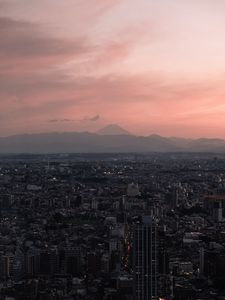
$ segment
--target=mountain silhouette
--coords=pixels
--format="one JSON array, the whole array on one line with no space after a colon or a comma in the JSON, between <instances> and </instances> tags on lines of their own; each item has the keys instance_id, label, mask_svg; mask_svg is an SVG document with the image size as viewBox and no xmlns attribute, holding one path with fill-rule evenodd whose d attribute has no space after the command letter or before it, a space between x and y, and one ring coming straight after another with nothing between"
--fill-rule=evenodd
<instances>
[{"instance_id":1,"label":"mountain silhouette","mask_svg":"<svg viewBox=\"0 0 225 300\"><path fill-rule=\"evenodd\" d=\"M116 124L110 124L108 125L103 128L98 130L96 133L102 135L130 135L132 134L128 132L128 131L124 129L120 126Z\"/></svg>"},{"instance_id":2,"label":"mountain silhouette","mask_svg":"<svg viewBox=\"0 0 225 300\"><path fill-rule=\"evenodd\" d=\"M29 134L17 135L0 138L0 153L111 153L115 152L119 153L132 152L142 153L147 152L210 152L225 153L225 140L219 139L187 139L170 137L172 138L163 137L158 135L142 136L121 133L125 131L117 131L117 135L113 134L111 130L111 134L101 134L85 132L67 132L61 133L55 132L51 133Z\"/></svg>"}]
</instances>

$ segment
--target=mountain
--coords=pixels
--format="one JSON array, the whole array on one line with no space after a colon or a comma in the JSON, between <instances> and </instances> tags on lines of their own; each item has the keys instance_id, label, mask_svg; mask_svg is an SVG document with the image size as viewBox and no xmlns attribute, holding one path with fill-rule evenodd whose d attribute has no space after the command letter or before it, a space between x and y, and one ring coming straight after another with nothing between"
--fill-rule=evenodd
<instances>
[{"instance_id":1,"label":"mountain","mask_svg":"<svg viewBox=\"0 0 225 300\"><path fill-rule=\"evenodd\" d=\"M83 132L46 133L36 134L28 134L5 137L0 137L0 153L102 153L119 152L123 153L128 152L199 152L210 152L225 153L225 140L217 139L190 139L162 137L158 135L142 136L137 136L129 134L121 134L113 135L111 130L111 134L106 134L104 135L95 133Z\"/></svg>"},{"instance_id":2,"label":"mountain","mask_svg":"<svg viewBox=\"0 0 225 300\"><path fill-rule=\"evenodd\" d=\"M96 132L97 134L104 135L131 135L128 131L124 129L120 126L116 124L110 124L101 129Z\"/></svg>"}]
</instances>

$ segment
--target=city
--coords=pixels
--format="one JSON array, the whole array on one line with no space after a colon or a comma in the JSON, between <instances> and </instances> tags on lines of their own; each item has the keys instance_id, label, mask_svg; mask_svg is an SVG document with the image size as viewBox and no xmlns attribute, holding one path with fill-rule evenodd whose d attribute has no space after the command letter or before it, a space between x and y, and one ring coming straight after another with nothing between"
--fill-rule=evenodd
<instances>
[{"instance_id":1,"label":"city","mask_svg":"<svg viewBox=\"0 0 225 300\"><path fill-rule=\"evenodd\" d=\"M44 155L2 155L0 167L0 299L47 300L97 299L101 300L178 299L225 299L225 224L224 220L225 198L225 155L172 153L168 154L66 154Z\"/></svg>"}]
</instances>

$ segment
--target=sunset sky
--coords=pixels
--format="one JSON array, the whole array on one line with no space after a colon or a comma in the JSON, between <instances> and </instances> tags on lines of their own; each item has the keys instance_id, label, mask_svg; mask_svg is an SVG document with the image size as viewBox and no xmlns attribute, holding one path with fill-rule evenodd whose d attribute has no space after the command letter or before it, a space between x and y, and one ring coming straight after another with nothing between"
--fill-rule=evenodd
<instances>
[{"instance_id":1,"label":"sunset sky","mask_svg":"<svg viewBox=\"0 0 225 300\"><path fill-rule=\"evenodd\" d=\"M216 137L225 138L225 0L0 0L0 136L24 133L62 131L94 131L109 123L115 123L138 135L148 135L155 133L165 136L202 137Z\"/></svg>"}]
</instances>

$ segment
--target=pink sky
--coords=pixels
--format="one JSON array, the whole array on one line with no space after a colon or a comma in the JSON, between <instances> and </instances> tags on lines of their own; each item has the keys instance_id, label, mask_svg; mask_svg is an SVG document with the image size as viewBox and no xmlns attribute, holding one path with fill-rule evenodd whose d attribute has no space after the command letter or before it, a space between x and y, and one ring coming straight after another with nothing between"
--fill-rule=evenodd
<instances>
[{"instance_id":1,"label":"pink sky","mask_svg":"<svg viewBox=\"0 0 225 300\"><path fill-rule=\"evenodd\" d=\"M166 136L205 137L225 137L225 0L219 0L67 0L0 0L0 135L4 136L13 134L52 131L94 131L110 123L117 123L135 134L146 135L154 133Z\"/></svg>"}]
</instances>

